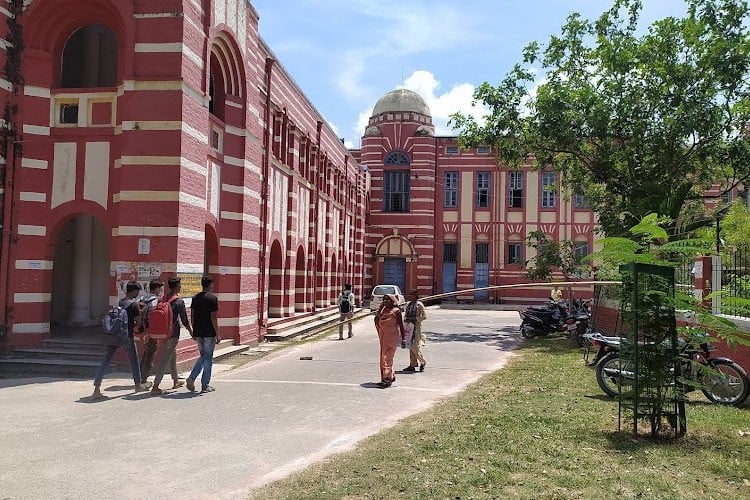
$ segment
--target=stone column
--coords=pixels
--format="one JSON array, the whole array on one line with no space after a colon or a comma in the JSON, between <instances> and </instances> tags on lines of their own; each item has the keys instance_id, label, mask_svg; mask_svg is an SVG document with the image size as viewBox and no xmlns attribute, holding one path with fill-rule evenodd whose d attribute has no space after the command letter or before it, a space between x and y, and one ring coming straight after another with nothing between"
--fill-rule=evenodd
<instances>
[{"instance_id":1,"label":"stone column","mask_svg":"<svg viewBox=\"0 0 750 500\"><path fill-rule=\"evenodd\" d=\"M72 267L71 298L71 308L69 320L70 324L88 324L92 322L91 305L92 248L93 222L92 216L82 215L75 219Z\"/></svg>"}]
</instances>

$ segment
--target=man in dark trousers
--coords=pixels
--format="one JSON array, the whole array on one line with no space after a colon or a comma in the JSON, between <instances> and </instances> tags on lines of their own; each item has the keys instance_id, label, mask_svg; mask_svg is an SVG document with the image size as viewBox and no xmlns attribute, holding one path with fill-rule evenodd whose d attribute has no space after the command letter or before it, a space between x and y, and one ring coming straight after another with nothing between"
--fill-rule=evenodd
<instances>
[{"instance_id":1,"label":"man in dark trousers","mask_svg":"<svg viewBox=\"0 0 750 500\"><path fill-rule=\"evenodd\" d=\"M153 309L163 294L164 283L158 280L152 280L149 284L149 292L142 297L141 301L144 305L141 311L142 317L142 331L147 330L148 326L147 321L149 312ZM144 351L140 366L141 374L141 382L146 384L147 380L151 373L153 363L153 359L158 347L158 341L147 337L144 341Z\"/></svg>"},{"instance_id":2,"label":"man in dark trousers","mask_svg":"<svg viewBox=\"0 0 750 500\"><path fill-rule=\"evenodd\" d=\"M97 400L108 398L101 391L101 385L103 377L108 368L115 353L122 346L127 352L131 367L136 392L147 390L147 386L142 383L138 355L133 336L134 328L141 323L141 312L140 307L136 299L142 289L141 285L134 281L131 281L126 284L126 296L119 301L119 306L127 311L128 321L128 336L127 341L123 344L119 344L107 345L104 357L96 373L94 383L94 391L92 395L92 399Z\"/></svg>"},{"instance_id":3,"label":"man in dark trousers","mask_svg":"<svg viewBox=\"0 0 750 500\"><path fill-rule=\"evenodd\" d=\"M209 385L211 376L213 356L215 346L221 339L219 333L217 314L218 310L218 298L212 293L213 283L212 277L206 275L201 278L202 291L195 295L192 300L191 306L193 330L191 334L198 345L200 356L196 362L192 371L186 382L187 388L191 391L195 391L195 380L202 370L201 385L201 393L213 392L215 388Z\"/></svg>"},{"instance_id":4,"label":"man in dark trousers","mask_svg":"<svg viewBox=\"0 0 750 500\"><path fill-rule=\"evenodd\" d=\"M164 391L159 387L165 371L169 364L173 364L174 371L176 374L176 348L180 335L180 324L181 322L193 337L193 330L188 320L184 301L178 296L181 289L181 279L178 277L171 277L168 281L168 286L169 290L162 300L170 305L172 309L172 336L167 339L164 346L163 351L156 370L153 387L151 391L151 395L161 395ZM181 383L178 378L175 378L173 388L181 387Z\"/></svg>"}]
</instances>

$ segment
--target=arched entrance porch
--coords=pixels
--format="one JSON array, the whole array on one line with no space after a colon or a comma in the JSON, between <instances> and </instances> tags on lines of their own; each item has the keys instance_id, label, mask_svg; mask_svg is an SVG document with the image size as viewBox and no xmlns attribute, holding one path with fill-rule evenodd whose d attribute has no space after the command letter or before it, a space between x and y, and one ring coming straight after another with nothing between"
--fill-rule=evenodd
<instances>
[{"instance_id":1,"label":"arched entrance porch","mask_svg":"<svg viewBox=\"0 0 750 500\"><path fill-rule=\"evenodd\" d=\"M80 214L72 217L63 225L56 239L53 264L53 287L51 305L50 328L53 336L65 336L82 332L87 327L98 326L100 319L109 308L110 262L109 241L103 225L91 214Z\"/></svg>"}]
</instances>

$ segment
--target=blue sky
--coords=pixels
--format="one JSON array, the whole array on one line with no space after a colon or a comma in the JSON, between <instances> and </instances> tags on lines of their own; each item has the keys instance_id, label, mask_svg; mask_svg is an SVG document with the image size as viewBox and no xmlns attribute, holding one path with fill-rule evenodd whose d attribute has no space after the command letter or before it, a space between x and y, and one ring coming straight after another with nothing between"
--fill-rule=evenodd
<instances>
[{"instance_id":1,"label":"blue sky","mask_svg":"<svg viewBox=\"0 0 750 500\"><path fill-rule=\"evenodd\" d=\"M377 100L387 92L402 87L417 91L430 107L438 136L454 134L446 125L449 114L458 111L470 113L473 88L483 82L498 83L515 63L520 61L522 48L531 41L546 42L550 35L558 34L568 14L575 11L593 20L612 5L612 0L292 0L252 0L260 18L259 32L282 64L321 113L350 147L359 147L361 134ZM644 27L654 20L669 16L683 17L687 10L683 0L643 0L644 6L641 21Z\"/></svg>"}]
</instances>

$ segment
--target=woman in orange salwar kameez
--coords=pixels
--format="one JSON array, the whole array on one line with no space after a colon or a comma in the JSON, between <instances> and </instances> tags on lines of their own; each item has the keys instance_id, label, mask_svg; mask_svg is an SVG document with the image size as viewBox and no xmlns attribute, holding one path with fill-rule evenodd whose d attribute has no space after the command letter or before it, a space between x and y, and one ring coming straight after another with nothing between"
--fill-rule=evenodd
<instances>
[{"instance_id":1,"label":"woman in orange salwar kameez","mask_svg":"<svg viewBox=\"0 0 750 500\"><path fill-rule=\"evenodd\" d=\"M395 353L399 344L403 345L405 337L404 334L404 327L401 312L397 304L397 299L392 295L385 295L382 300L382 303L376 314L374 319L380 342L380 363L381 381L377 385L382 388L386 388L390 386L395 379L393 368Z\"/></svg>"}]
</instances>

